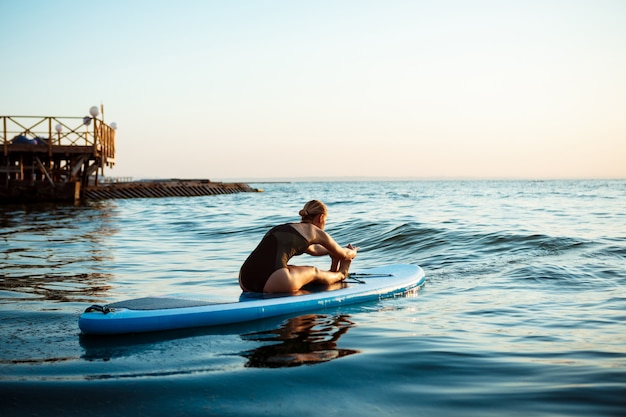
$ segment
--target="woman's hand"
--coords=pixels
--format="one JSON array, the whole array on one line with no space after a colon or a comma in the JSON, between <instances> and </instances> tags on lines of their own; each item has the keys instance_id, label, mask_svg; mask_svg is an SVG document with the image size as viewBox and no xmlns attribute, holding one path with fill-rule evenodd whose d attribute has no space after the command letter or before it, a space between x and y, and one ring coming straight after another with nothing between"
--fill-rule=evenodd
<instances>
[{"instance_id":1,"label":"woman's hand","mask_svg":"<svg viewBox=\"0 0 626 417\"><path fill-rule=\"evenodd\" d=\"M361 248L351 245L353 244L348 244L346 248L348 249L346 258L349 259L354 259L357 255L357 251Z\"/></svg>"}]
</instances>

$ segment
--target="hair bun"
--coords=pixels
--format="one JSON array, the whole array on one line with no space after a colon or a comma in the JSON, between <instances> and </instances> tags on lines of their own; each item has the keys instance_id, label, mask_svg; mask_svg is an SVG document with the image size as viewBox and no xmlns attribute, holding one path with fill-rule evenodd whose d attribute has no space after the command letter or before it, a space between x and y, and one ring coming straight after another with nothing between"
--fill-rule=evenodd
<instances>
[{"instance_id":1,"label":"hair bun","mask_svg":"<svg viewBox=\"0 0 626 417\"><path fill-rule=\"evenodd\" d=\"M303 209L299 211L299 215L305 220L311 220L316 216L322 214L326 215L327 211L326 206L321 201L317 200L312 200L307 202L303 208Z\"/></svg>"}]
</instances>

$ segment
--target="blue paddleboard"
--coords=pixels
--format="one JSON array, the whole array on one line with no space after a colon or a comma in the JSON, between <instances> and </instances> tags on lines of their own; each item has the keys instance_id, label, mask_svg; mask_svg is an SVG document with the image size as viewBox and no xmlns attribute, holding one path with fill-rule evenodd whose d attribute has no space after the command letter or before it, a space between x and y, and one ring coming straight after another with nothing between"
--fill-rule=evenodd
<instances>
[{"instance_id":1,"label":"blue paddleboard","mask_svg":"<svg viewBox=\"0 0 626 417\"><path fill-rule=\"evenodd\" d=\"M256 320L279 315L346 305L400 295L423 284L425 279L425 273L419 266L400 264L374 268L350 274L346 281L330 287L308 287L295 294L283 294L277 295L249 293L242 293L238 300L230 302L217 302L197 296L192 299L173 297L147 297L118 302L106 305L95 305L88 308L79 318L79 326L83 334L120 334L158 331L228 324Z\"/></svg>"}]
</instances>

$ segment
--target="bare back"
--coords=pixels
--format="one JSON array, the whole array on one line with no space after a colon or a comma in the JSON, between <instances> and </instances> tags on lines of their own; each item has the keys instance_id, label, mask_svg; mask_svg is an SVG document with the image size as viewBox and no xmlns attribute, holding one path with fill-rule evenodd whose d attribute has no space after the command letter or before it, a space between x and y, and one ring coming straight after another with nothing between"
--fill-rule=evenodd
<instances>
[{"instance_id":1,"label":"bare back","mask_svg":"<svg viewBox=\"0 0 626 417\"><path fill-rule=\"evenodd\" d=\"M345 258L344 249L339 246L330 235L320 228L310 223L290 223L289 225L297 231L306 239L313 244L318 244L323 246L328 252L336 257Z\"/></svg>"}]
</instances>

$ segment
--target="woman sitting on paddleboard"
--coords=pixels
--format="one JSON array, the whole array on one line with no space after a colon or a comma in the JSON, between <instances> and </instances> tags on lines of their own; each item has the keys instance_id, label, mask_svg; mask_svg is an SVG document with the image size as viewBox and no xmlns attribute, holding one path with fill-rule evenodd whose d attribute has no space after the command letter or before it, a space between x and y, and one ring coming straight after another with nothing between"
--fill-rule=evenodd
<instances>
[{"instance_id":1,"label":"woman sitting on paddleboard","mask_svg":"<svg viewBox=\"0 0 626 417\"><path fill-rule=\"evenodd\" d=\"M356 257L358 248L349 245L345 248L340 247L331 236L323 230L326 224L327 208L321 201L313 200L305 204L304 208L299 212L301 223L289 223L276 226L269 230L256 248L245 261L240 271L239 278L239 284L244 291L253 292L280 293L299 291L304 285L311 283L317 283L329 285L346 279L352 259ZM312 266L300 266L288 265L289 260L293 257L305 253L315 256L329 255L332 260L330 270L326 271Z\"/></svg>"}]
</instances>

